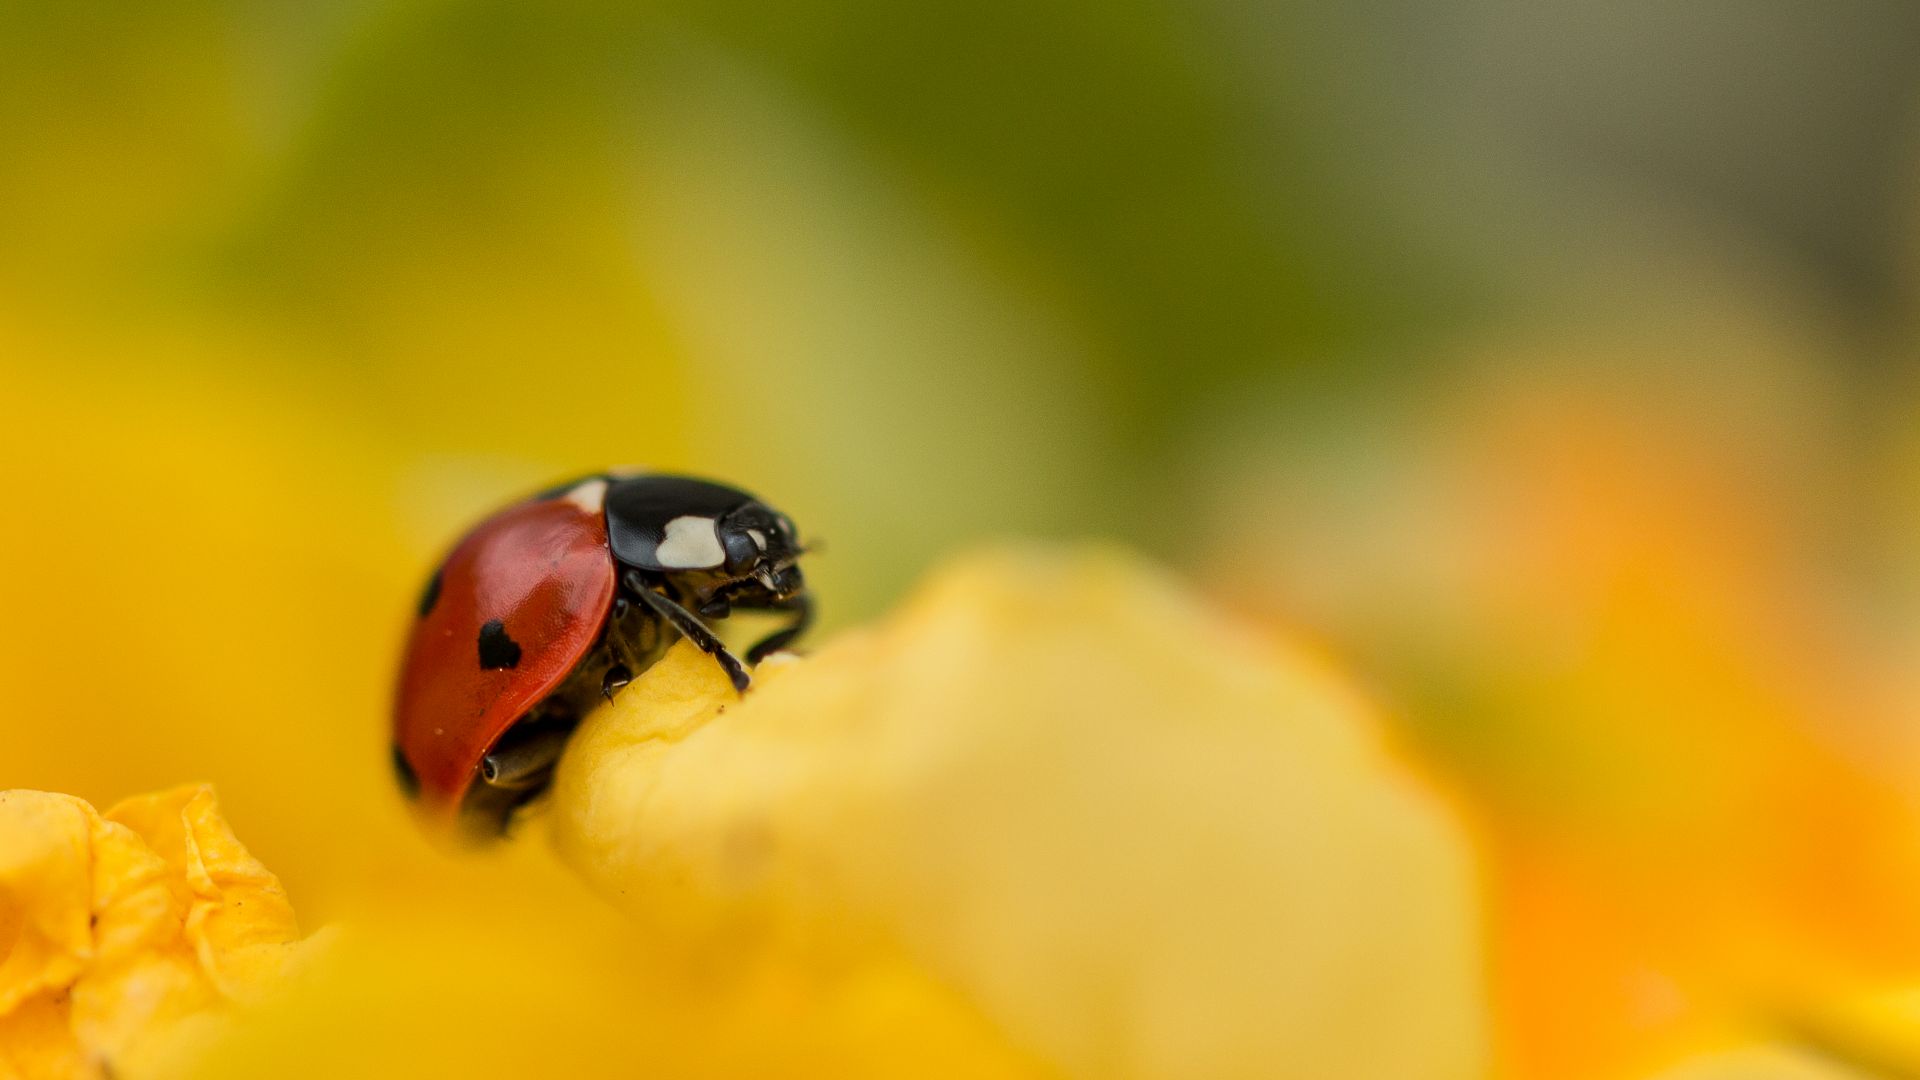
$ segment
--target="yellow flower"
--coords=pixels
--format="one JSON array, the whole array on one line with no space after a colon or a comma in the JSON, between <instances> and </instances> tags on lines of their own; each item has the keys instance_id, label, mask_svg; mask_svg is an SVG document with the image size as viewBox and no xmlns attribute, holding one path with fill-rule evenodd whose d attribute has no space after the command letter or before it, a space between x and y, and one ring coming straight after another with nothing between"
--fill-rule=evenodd
<instances>
[{"instance_id":1,"label":"yellow flower","mask_svg":"<svg viewBox=\"0 0 1920 1080\"><path fill-rule=\"evenodd\" d=\"M123 801L103 816L82 799L24 789L0 793L0 1078L92 1077L141 1071L195 1023L233 1002L253 999L277 980L290 958L299 931L280 883L241 846L219 814L210 787L188 786Z\"/></svg>"},{"instance_id":2,"label":"yellow flower","mask_svg":"<svg viewBox=\"0 0 1920 1080\"><path fill-rule=\"evenodd\" d=\"M1368 707L1321 665L1225 624L1124 555L1007 551L966 558L938 575L888 623L838 638L810 659L766 666L743 701L705 657L682 646L581 727L557 777L551 830L564 857L642 926L658 956L698 957L695 992L776 983L821 1026L874 1033L911 1046L917 1029L1010 1047L1042 1069L1080 1076L1475 1077L1486 1070L1476 917L1466 848L1446 814L1397 770L1377 739ZM950 1055L927 1055L923 1068L954 1067Z\"/></svg>"},{"instance_id":3,"label":"yellow flower","mask_svg":"<svg viewBox=\"0 0 1920 1080\"><path fill-rule=\"evenodd\" d=\"M282 974L296 930L279 886L234 843L197 787L122 805L104 820L66 796L13 795L0 818L1 894L31 899L6 921L9 1002L0 1041L24 1075L88 1075L101 1061L134 1078L591 1075L635 1070L673 1076L1150 1076L1481 1077L1487 1070L1477 911L1468 852L1452 820L1384 751L1368 704L1318 661L1222 622L1133 560L1117 554L1010 551L969 557L939 574L891 621L829 642L814 658L770 661L742 700L703 655L682 646L586 722L564 762L548 818L564 859L614 903L600 904L538 847L506 844L490 858L429 863L444 887L425 895L406 889L350 915L320 961L231 1023L218 1019Z\"/></svg>"}]
</instances>

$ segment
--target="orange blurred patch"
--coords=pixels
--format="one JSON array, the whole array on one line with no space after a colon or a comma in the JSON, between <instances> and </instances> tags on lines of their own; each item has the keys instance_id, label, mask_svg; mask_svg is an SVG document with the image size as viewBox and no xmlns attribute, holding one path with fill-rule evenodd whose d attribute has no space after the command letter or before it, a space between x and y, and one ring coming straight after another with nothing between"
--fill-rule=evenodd
<instances>
[{"instance_id":1,"label":"orange blurred patch","mask_svg":"<svg viewBox=\"0 0 1920 1080\"><path fill-rule=\"evenodd\" d=\"M1920 907L1915 737L1874 658L1881 651L1840 580L1832 538L1844 486L1821 387L1796 347L1748 324L1705 324L1513 351L1525 364L1493 364L1413 405L1393 428L1404 438L1367 474L1272 479L1235 492L1234 506L1272 505L1318 491L1339 491L1337 507L1287 501L1260 538L1288 537L1280 572L1249 573L1253 552L1222 555L1240 597L1250 577L1270 589L1256 604L1321 626L1399 692L1416 742L1476 807L1489 866L1495 993L1513 1075L1559 1079L1614 1076L1726 1031L1769 1027L1843 987L1920 969L1920 931L1906 914Z\"/></svg>"}]
</instances>

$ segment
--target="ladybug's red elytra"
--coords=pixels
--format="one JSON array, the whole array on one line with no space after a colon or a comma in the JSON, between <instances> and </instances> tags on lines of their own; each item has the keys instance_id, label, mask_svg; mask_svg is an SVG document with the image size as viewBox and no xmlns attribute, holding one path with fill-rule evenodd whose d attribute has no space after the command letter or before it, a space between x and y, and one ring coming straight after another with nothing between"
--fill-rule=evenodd
<instances>
[{"instance_id":1,"label":"ladybug's red elytra","mask_svg":"<svg viewBox=\"0 0 1920 1080\"><path fill-rule=\"evenodd\" d=\"M797 639L811 620L812 606L797 561L803 551L791 520L746 493L717 483L674 475L601 473L579 479L509 506L480 522L458 543L426 584L404 655L393 715L393 762L403 789L433 823L476 836L499 835L519 809L545 789L568 734L598 699L610 699L683 635L713 657L740 691L750 684L747 670L707 625L736 611L790 612L791 621L747 650L749 664Z\"/></svg>"}]
</instances>

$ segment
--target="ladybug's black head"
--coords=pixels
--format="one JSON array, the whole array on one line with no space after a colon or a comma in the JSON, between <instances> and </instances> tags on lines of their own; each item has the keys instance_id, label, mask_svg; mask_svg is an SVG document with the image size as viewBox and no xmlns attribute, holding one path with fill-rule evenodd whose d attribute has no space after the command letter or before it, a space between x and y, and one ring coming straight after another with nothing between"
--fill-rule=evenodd
<instances>
[{"instance_id":1,"label":"ladybug's black head","mask_svg":"<svg viewBox=\"0 0 1920 1080\"><path fill-rule=\"evenodd\" d=\"M803 586L797 561L803 551L791 520L756 500L747 502L721 519L716 532L726 554L725 567L727 575L739 581L755 580L771 597L782 598L798 593Z\"/></svg>"}]
</instances>

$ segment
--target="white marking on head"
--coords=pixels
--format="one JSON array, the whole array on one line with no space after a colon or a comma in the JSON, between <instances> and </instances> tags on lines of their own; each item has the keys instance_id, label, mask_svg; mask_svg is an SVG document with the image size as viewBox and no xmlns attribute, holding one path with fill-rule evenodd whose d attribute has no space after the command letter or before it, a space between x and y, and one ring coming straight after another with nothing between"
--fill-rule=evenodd
<instances>
[{"instance_id":1,"label":"white marking on head","mask_svg":"<svg viewBox=\"0 0 1920 1080\"><path fill-rule=\"evenodd\" d=\"M749 528L745 530L761 552L765 552L768 546L766 536L761 530L754 528Z\"/></svg>"},{"instance_id":2,"label":"white marking on head","mask_svg":"<svg viewBox=\"0 0 1920 1080\"><path fill-rule=\"evenodd\" d=\"M587 513L599 514L604 508L604 497L608 487L607 480L596 478L577 485L564 496L565 500L577 506Z\"/></svg>"},{"instance_id":3,"label":"white marking on head","mask_svg":"<svg viewBox=\"0 0 1920 1080\"><path fill-rule=\"evenodd\" d=\"M725 560L725 552L717 533L716 520L707 517L687 515L670 520L665 527L665 537L657 549L656 556L661 566L671 569L706 569L720 566Z\"/></svg>"}]
</instances>

